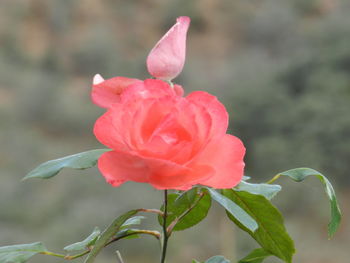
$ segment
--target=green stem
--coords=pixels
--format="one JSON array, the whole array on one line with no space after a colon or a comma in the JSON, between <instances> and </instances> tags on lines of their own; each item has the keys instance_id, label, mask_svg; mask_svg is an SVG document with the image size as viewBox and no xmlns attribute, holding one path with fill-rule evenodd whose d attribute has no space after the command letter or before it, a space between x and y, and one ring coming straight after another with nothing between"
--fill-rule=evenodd
<instances>
[{"instance_id":1,"label":"green stem","mask_svg":"<svg viewBox=\"0 0 350 263\"><path fill-rule=\"evenodd\" d=\"M52 256L57 257L64 258L67 256L65 255L59 254L52 252L47 251L43 252L40 252L39 254Z\"/></svg>"},{"instance_id":2,"label":"green stem","mask_svg":"<svg viewBox=\"0 0 350 263\"><path fill-rule=\"evenodd\" d=\"M270 184L271 184L278 179L280 179L278 178L282 175L278 174L276 175L272 178L272 179L265 183Z\"/></svg>"},{"instance_id":3,"label":"green stem","mask_svg":"<svg viewBox=\"0 0 350 263\"><path fill-rule=\"evenodd\" d=\"M73 260L77 258L81 257L91 252L89 251L91 250L87 250L83 252L82 253L71 256L67 255L64 259L69 260Z\"/></svg>"},{"instance_id":4,"label":"green stem","mask_svg":"<svg viewBox=\"0 0 350 263\"><path fill-rule=\"evenodd\" d=\"M48 251L44 252L40 252L39 254L51 256L62 258L66 260L72 260L83 256L89 253L90 251L91 250L87 250L83 252L82 253L71 256L69 255L58 254L53 252Z\"/></svg>"},{"instance_id":5,"label":"green stem","mask_svg":"<svg viewBox=\"0 0 350 263\"><path fill-rule=\"evenodd\" d=\"M143 209L139 209L139 212L154 213L159 215L163 217L164 213L163 215L163 212L157 209L145 209L141 208Z\"/></svg>"},{"instance_id":6,"label":"green stem","mask_svg":"<svg viewBox=\"0 0 350 263\"><path fill-rule=\"evenodd\" d=\"M115 238L108 242L105 246L107 246L114 242L126 237L135 235L142 234L151 235L157 238L158 240L160 237L160 235L158 231L142 230L135 230L134 232L125 234L125 235L118 237Z\"/></svg>"},{"instance_id":7,"label":"green stem","mask_svg":"<svg viewBox=\"0 0 350 263\"><path fill-rule=\"evenodd\" d=\"M167 232L167 218L168 210L167 212L168 206L168 195L167 190L164 190L164 206L163 223L163 241L161 257L161 263L165 263L166 254L168 241L169 236Z\"/></svg>"}]
</instances>

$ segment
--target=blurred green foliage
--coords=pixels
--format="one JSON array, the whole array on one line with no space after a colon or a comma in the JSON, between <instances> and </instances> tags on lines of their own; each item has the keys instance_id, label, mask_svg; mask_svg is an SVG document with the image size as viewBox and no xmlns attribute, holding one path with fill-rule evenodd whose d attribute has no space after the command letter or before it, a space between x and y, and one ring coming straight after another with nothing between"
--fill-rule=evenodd
<instances>
[{"instance_id":1,"label":"blurred green foliage","mask_svg":"<svg viewBox=\"0 0 350 263\"><path fill-rule=\"evenodd\" d=\"M93 123L103 111L92 104L89 98L91 79L96 72L107 78L118 75L142 78L147 78L145 59L149 51L160 37L174 22L177 16L188 15L192 18L192 25L189 31L187 61L183 72L176 81L184 86L185 90L206 90L218 96L226 105L231 117L230 131L242 139L247 147L246 172L256 182L261 182L281 171L305 165L323 172L343 192L339 197L344 203L348 200L350 144L350 3L346 0L293 0L289 1L267 0L192 0L165 1L77 0L1 0L0 5L0 121L0 245L30 242L41 240L51 248L59 248L82 238L96 225L102 228L123 211L137 207L158 207L162 195L148 186L129 183L117 189L106 184L96 169L83 172L66 171L64 176L48 181L35 181L20 183L20 179L40 162L99 147L92 134ZM349 226L344 226L331 243L326 241L327 208L326 199L318 200L323 193L321 187L311 186L318 181L310 181L309 190L284 182L284 191L276 201L288 217L287 226L296 241L297 251L296 262L313 262L342 263L348 260L346 246L349 242ZM169 261L174 262L189 262L193 258L203 260L217 254L239 258L252 248L253 242L239 232L231 233L223 214L214 213L204 223L185 233L176 233L170 243ZM135 255L127 240L118 247L131 262L154 262L158 257L158 247L152 239L134 240L140 256ZM319 224L306 223L305 219L321 212ZM112 262L114 250L101 256L101 263ZM52 259L37 257L36 262L62 262ZM144 226L154 227L155 218L150 218ZM138 190L140 194L130 196L130 190ZM224 245L235 241L231 246Z\"/></svg>"}]
</instances>

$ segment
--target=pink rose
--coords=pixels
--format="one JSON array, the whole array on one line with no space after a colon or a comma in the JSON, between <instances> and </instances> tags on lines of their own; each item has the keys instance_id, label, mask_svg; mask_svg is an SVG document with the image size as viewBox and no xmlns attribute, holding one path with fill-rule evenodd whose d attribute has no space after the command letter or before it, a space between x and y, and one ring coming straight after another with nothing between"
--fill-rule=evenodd
<instances>
[{"instance_id":1,"label":"pink rose","mask_svg":"<svg viewBox=\"0 0 350 263\"><path fill-rule=\"evenodd\" d=\"M121 77L115 77L110 79L104 80L101 75L97 74L94 76L92 89L91 96L93 103L103 108L109 108L114 103L119 103L121 95L125 89L134 84L139 84L140 88L144 83L140 80L131 78ZM177 95L181 96L185 93L180 85L174 85L173 88Z\"/></svg>"},{"instance_id":2,"label":"pink rose","mask_svg":"<svg viewBox=\"0 0 350 263\"><path fill-rule=\"evenodd\" d=\"M149 79L142 82L137 82L127 87L120 95L120 103L113 103L105 114L96 121L94 129L94 134L101 143L113 150L105 153L98 159L98 168L108 182L114 186L118 186L127 181L148 183L158 189L169 189L186 190L197 184L209 186L216 188L231 188L238 184L243 176L245 148L239 139L226 133L228 125L228 115L224 106L218 101L216 97L201 91L194 92L185 97L178 96L175 91L166 83L160 80Z\"/></svg>"},{"instance_id":3,"label":"pink rose","mask_svg":"<svg viewBox=\"0 0 350 263\"><path fill-rule=\"evenodd\" d=\"M175 78L182 70L184 65L186 53L186 36L190 23L190 18L185 16L177 18L177 22L160 40L151 51L147 59L147 67L150 74L156 78L169 81Z\"/></svg>"}]
</instances>

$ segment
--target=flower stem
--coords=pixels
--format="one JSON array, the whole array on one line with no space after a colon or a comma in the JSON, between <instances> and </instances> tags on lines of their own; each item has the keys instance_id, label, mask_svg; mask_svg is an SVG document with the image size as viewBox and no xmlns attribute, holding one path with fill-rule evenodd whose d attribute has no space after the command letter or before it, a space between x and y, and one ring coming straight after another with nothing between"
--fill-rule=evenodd
<instances>
[{"instance_id":1,"label":"flower stem","mask_svg":"<svg viewBox=\"0 0 350 263\"><path fill-rule=\"evenodd\" d=\"M167 212L168 206L168 201L167 190L164 190L164 206L163 223L163 241L161 257L161 263L165 263L166 252L167 250L167 245L169 236L167 230L167 216L168 210Z\"/></svg>"}]
</instances>

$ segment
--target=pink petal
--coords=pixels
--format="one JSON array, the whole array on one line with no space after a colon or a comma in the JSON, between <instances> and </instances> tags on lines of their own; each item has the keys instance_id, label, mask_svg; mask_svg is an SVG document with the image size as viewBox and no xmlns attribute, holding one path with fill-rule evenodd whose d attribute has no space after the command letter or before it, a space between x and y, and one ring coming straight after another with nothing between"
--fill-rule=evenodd
<instances>
[{"instance_id":1,"label":"pink petal","mask_svg":"<svg viewBox=\"0 0 350 263\"><path fill-rule=\"evenodd\" d=\"M204 180L210 176L213 172L212 168L206 165L198 165L191 167L187 167L179 165L175 163L164 160L148 159L147 162L148 166L151 170L149 179L149 183L159 190L165 189L186 190L190 189L194 185L198 183L199 181Z\"/></svg>"},{"instance_id":2,"label":"pink petal","mask_svg":"<svg viewBox=\"0 0 350 263\"><path fill-rule=\"evenodd\" d=\"M115 77L107 80L103 80L103 79L98 73L93 80L93 84L91 96L93 103L101 107L105 108L109 108L112 104L120 101L120 96L124 89L129 86L136 83L141 82L140 80L123 77Z\"/></svg>"},{"instance_id":3,"label":"pink petal","mask_svg":"<svg viewBox=\"0 0 350 263\"><path fill-rule=\"evenodd\" d=\"M196 105L204 107L210 115L212 120L211 132L211 136L216 135L222 135L226 133L228 127L229 117L225 107L216 97L206 92L202 91L196 91L189 94L186 98L188 100L192 103L196 104ZM207 124L204 124L203 128L207 128Z\"/></svg>"},{"instance_id":4,"label":"pink petal","mask_svg":"<svg viewBox=\"0 0 350 263\"><path fill-rule=\"evenodd\" d=\"M147 59L147 67L150 74L155 77L164 80L171 80L177 76L182 70L184 65L186 53L186 37L187 33L190 23L190 18L185 16L177 18L176 24L160 39L160 40L151 51Z\"/></svg>"},{"instance_id":5,"label":"pink petal","mask_svg":"<svg viewBox=\"0 0 350 263\"><path fill-rule=\"evenodd\" d=\"M176 94L176 95L181 96L185 95L184 94L184 91L181 85L179 85L175 84L173 90L174 88L174 90Z\"/></svg>"},{"instance_id":6,"label":"pink petal","mask_svg":"<svg viewBox=\"0 0 350 263\"><path fill-rule=\"evenodd\" d=\"M148 182L149 172L147 165L143 160L136 156L131 155L114 151L104 153L99 159L98 162L98 167L100 171L105 178L107 182L116 187L127 181L132 181L139 182L143 183Z\"/></svg>"},{"instance_id":7,"label":"pink petal","mask_svg":"<svg viewBox=\"0 0 350 263\"><path fill-rule=\"evenodd\" d=\"M207 179L199 182L201 184L209 186L214 188L221 189L231 188L237 185L242 179L245 165L243 159L245 152L245 148L241 140L234 136L226 134L218 140L214 140L210 143L207 146L197 157L193 162L200 164L205 164L211 167L215 170L215 174Z\"/></svg>"},{"instance_id":8,"label":"pink petal","mask_svg":"<svg viewBox=\"0 0 350 263\"><path fill-rule=\"evenodd\" d=\"M114 120L115 116L113 110L110 109L99 118L97 120L95 123L94 128L94 134L99 141L110 148L120 150L127 150L127 147L125 145L123 135L118 128L119 125L115 125ZM118 104L114 107L116 107L121 110L121 108Z\"/></svg>"},{"instance_id":9,"label":"pink petal","mask_svg":"<svg viewBox=\"0 0 350 263\"><path fill-rule=\"evenodd\" d=\"M175 91L167 82L161 80L155 79L145 79L147 80L137 82L131 85L125 90L121 96L121 100L124 102L129 101L136 100L155 99L163 97L179 97L176 93L182 93L178 85Z\"/></svg>"}]
</instances>

